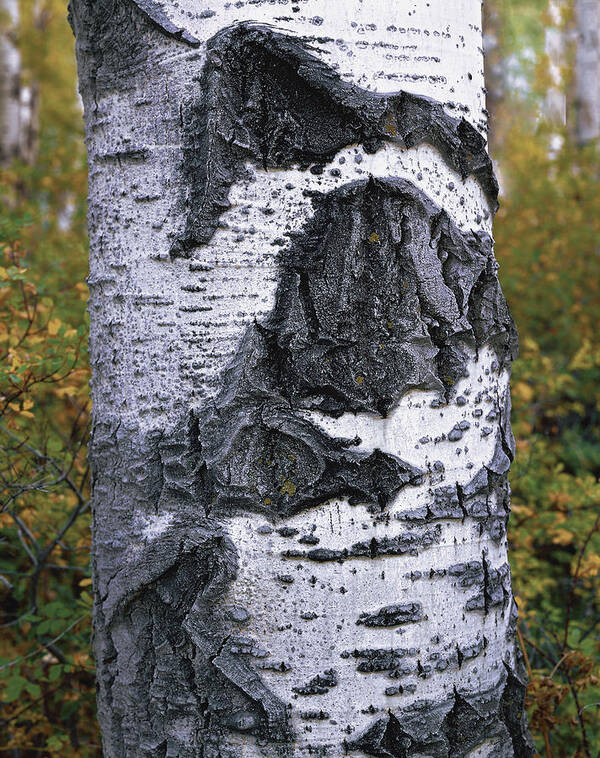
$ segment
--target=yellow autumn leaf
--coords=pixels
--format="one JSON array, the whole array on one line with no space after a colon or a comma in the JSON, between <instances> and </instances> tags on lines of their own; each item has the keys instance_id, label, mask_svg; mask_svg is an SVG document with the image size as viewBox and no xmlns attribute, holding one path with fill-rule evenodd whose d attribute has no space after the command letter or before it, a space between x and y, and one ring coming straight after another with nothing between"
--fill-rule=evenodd
<instances>
[{"instance_id":1,"label":"yellow autumn leaf","mask_svg":"<svg viewBox=\"0 0 600 758\"><path fill-rule=\"evenodd\" d=\"M53 336L57 334L62 324L59 318L51 318L47 326L49 334Z\"/></svg>"},{"instance_id":2,"label":"yellow autumn leaf","mask_svg":"<svg viewBox=\"0 0 600 758\"><path fill-rule=\"evenodd\" d=\"M54 396L60 398L70 397L74 394L74 390L70 385L65 387L59 387L54 390L53 391Z\"/></svg>"},{"instance_id":3,"label":"yellow autumn leaf","mask_svg":"<svg viewBox=\"0 0 600 758\"><path fill-rule=\"evenodd\" d=\"M513 390L513 395L524 400L526 402L531 402L535 396L535 390L527 382L519 381L515 383Z\"/></svg>"},{"instance_id":4,"label":"yellow autumn leaf","mask_svg":"<svg viewBox=\"0 0 600 758\"><path fill-rule=\"evenodd\" d=\"M596 554L593 554L583 560L580 567L579 576L583 578L590 578L599 574L600 572L600 555Z\"/></svg>"},{"instance_id":5,"label":"yellow autumn leaf","mask_svg":"<svg viewBox=\"0 0 600 758\"><path fill-rule=\"evenodd\" d=\"M525 350L535 352L539 352L539 348L537 343L530 337L526 336L521 340L522 348Z\"/></svg>"},{"instance_id":6,"label":"yellow autumn leaf","mask_svg":"<svg viewBox=\"0 0 600 758\"><path fill-rule=\"evenodd\" d=\"M559 528L552 531L552 543L560 545L566 545L570 544L573 540L573 534L565 529Z\"/></svg>"},{"instance_id":7,"label":"yellow autumn leaf","mask_svg":"<svg viewBox=\"0 0 600 758\"><path fill-rule=\"evenodd\" d=\"M600 352L593 349L591 342L588 338L584 338L582 345L573 358L568 368L572 371L591 368L595 365L597 365L600 359Z\"/></svg>"}]
</instances>

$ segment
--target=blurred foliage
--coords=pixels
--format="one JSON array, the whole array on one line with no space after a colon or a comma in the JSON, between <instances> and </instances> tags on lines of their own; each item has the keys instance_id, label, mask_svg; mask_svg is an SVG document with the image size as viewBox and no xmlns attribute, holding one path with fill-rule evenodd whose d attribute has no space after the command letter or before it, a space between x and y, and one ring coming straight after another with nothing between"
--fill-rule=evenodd
<instances>
[{"instance_id":1,"label":"blurred foliage","mask_svg":"<svg viewBox=\"0 0 600 758\"><path fill-rule=\"evenodd\" d=\"M18 36L23 65L23 82L36 96L39 137L36 160L32 165L16 164L4 169L0 177L0 729L0 753L15 756L99 756L95 703L94 669L90 650L89 539L87 440L89 415L85 276L87 271L85 218L86 170L80 107L77 96L73 37L66 21L66 3L62 0L21 0Z\"/></svg>"},{"instance_id":2,"label":"blurred foliage","mask_svg":"<svg viewBox=\"0 0 600 758\"><path fill-rule=\"evenodd\" d=\"M597 144L578 149L571 138L573 114L567 113L567 125L548 123L543 119L549 76L540 33L546 18L539 0L511 0L501 5L504 56L519 56L528 45L536 51L532 66L522 68L529 86L523 90L507 89L493 116L500 125L493 151L501 172L503 195L494 230L501 280L520 333L520 356L513 368L513 427L517 441L517 455L511 474L513 512L509 530L514 589L520 607L519 634L530 676L527 702L531 726L539 753L547 758L598 757L600 743L600 413L600 156ZM563 85L567 97L572 84L572 51L566 43ZM561 3L564 36L568 44L573 3ZM537 17L538 31L530 23Z\"/></svg>"},{"instance_id":3,"label":"blurred foliage","mask_svg":"<svg viewBox=\"0 0 600 758\"><path fill-rule=\"evenodd\" d=\"M17 756L99 756L99 738L94 713L94 671L90 651L88 468L85 458L89 416L84 277L87 269L85 223L86 172L80 109L76 94L72 36L66 21L66 0L21 0L21 44L25 82L39 93L39 149L35 165L12 165L0 178L0 354L0 627L0 751ZM599 609L600 561L600 330L600 165L597 147L575 148L566 129L559 130L562 147L552 150L558 131L539 118L548 81L543 31L547 0L487 0L496 6L499 42L511 81L497 101L494 153L501 172L504 199L494 227L503 285L521 334L521 353L513 368L513 420L518 454L512 471L513 513L510 534L514 586L520 608L519 635L529 673L528 710L538 750L546 758L596 757L600 743Z\"/></svg>"}]
</instances>

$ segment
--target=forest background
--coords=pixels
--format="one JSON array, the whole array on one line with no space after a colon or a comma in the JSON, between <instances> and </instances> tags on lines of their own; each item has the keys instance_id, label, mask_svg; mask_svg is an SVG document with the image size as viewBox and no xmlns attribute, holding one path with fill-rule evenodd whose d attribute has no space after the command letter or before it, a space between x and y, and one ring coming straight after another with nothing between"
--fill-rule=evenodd
<instances>
[{"instance_id":1,"label":"forest background","mask_svg":"<svg viewBox=\"0 0 600 758\"><path fill-rule=\"evenodd\" d=\"M575 136L574 63L576 41L573 1L485 0L486 69L491 126L491 150L501 178L502 200L494 229L501 281L520 332L520 354L513 371L513 421L518 453L512 472L511 564L519 611L519 637L530 679L526 705L539 754L548 758L598 757L600 749L600 395L600 165L597 141L581 147ZM19 24L0 16L0 34L11 35L21 54L21 82L33 112L23 156L2 167L0 190L0 753L19 758L34 756L100 756L95 711L94 663L90 652L91 617L89 471L85 455L90 416L86 302L87 298L86 167L81 110L77 94L73 36L67 21L66 0L19 0Z\"/></svg>"}]
</instances>

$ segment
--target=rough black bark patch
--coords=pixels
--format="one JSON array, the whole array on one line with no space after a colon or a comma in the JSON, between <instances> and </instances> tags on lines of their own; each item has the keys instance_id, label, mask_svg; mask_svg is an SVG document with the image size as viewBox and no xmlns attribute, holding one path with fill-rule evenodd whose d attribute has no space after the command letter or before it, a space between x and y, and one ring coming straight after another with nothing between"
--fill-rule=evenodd
<instances>
[{"instance_id":1,"label":"rough black bark patch","mask_svg":"<svg viewBox=\"0 0 600 758\"><path fill-rule=\"evenodd\" d=\"M184 233L173 247L172 254L187 256L191 248L210 240L223 210L228 207L228 192L231 185L241 174L244 162L251 158L268 168L322 166L331 161L337 152L348 145L359 143L369 152L374 152L387 140L409 148L426 142L438 149L444 158L464 179L471 174L479 181L494 212L497 205L498 186L483 138L467 121L449 116L441 104L429 98L406 92L384 95L366 90L345 81L329 66L311 53L309 43L258 25L242 23L220 32L208 42L207 61L202 76L198 100L186 111L184 168L189 191L189 212Z\"/></svg>"},{"instance_id":2,"label":"rough black bark patch","mask_svg":"<svg viewBox=\"0 0 600 758\"><path fill-rule=\"evenodd\" d=\"M163 32L176 39L184 42L193 47L198 47L201 42L184 29L173 23L158 3L153 0L130 0L147 18Z\"/></svg>"},{"instance_id":3,"label":"rough black bark patch","mask_svg":"<svg viewBox=\"0 0 600 758\"><path fill-rule=\"evenodd\" d=\"M365 612L361 613L356 623L370 627L388 627L411 623L415 623L426 619L420 603L401 603L386 606L379 609L375 612Z\"/></svg>"},{"instance_id":4,"label":"rough black bark patch","mask_svg":"<svg viewBox=\"0 0 600 758\"><path fill-rule=\"evenodd\" d=\"M304 696L325 694L332 688L338 685L338 676L336 670L330 669L321 674L320 674L311 679L306 685L294 687L292 689L295 694Z\"/></svg>"},{"instance_id":5,"label":"rough black bark patch","mask_svg":"<svg viewBox=\"0 0 600 758\"><path fill-rule=\"evenodd\" d=\"M364 673L385 672L390 672L393 677L395 672L402 670L403 674L412 673L413 668L406 663L406 659L416 658L418 652L416 648L407 649L403 648L380 649L372 648L367 649L357 649L353 651L346 651L340 655L344 658L352 657L360 661L357 665L357 671Z\"/></svg>"},{"instance_id":6,"label":"rough black bark patch","mask_svg":"<svg viewBox=\"0 0 600 758\"><path fill-rule=\"evenodd\" d=\"M359 749L369 755L390 758L410 758L425 755L435 758L462 758L487 741L495 745L493 755L499 758L530 758L534 753L533 744L528 734L522 712L526 685L516 672L506 665L506 671L497 684L487 691L474 694L455 691L453 697L443 701L418 701L411 706L375 719L372 725L356 738L346 743L346 749L351 752ZM510 701L512 709L509 714L505 705Z\"/></svg>"},{"instance_id":7,"label":"rough black bark patch","mask_svg":"<svg viewBox=\"0 0 600 758\"><path fill-rule=\"evenodd\" d=\"M315 213L284 255L274 310L261 322L249 327L234 361L223 373L221 392L198 413L202 453L214 490L212 500L215 511L253 510L281 518L333 497L347 496L353 501L384 507L403 486L419 483L421 472L390 454L357 451L356 440L331 439L298 411L311 409L335 416L348 411L365 411L385 415L410 388L435 389L447 395L457 380L466 374L472 349L491 343L503 364L517 351L514 327L496 279L496 303L504 305L488 313L489 299L474 296L493 259L490 237L461 233L448 217L409 181L372 179L353 183L314 199ZM469 319L477 316L479 327L475 330Z\"/></svg>"},{"instance_id":8,"label":"rough black bark patch","mask_svg":"<svg viewBox=\"0 0 600 758\"><path fill-rule=\"evenodd\" d=\"M342 563L348 560L369 558L373 559L383 556L418 555L420 550L425 549L439 543L441 538L441 527L437 525L433 529L421 531L408 532L392 537L385 536L356 543L346 548L340 549L334 549L322 547L313 549L306 552L296 550L284 551L281 556L296 559L304 558L317 563L338 562Z\"/></svg>"},{"instance_id":9,"label":"rough black bark patch","mask_svg":"<svg viewBox=\"0 0 600 758\"><path fill-rule=\"evenodd\" d=\"M172 22L155 0L69 0L69 21L77 37L79 75L80 81L87 81L94 99L97 92L116 90L120 86L127 88L127 79L146 64L161 35L156 32L170 36L174 44L178 42L185 46L197 47L199 42L185 30Z\"/></svg>"},{"instance_id":10,"label":"rough black bark patch","mask_svg":"<svg viewBox=\"0 0 600 758\"><path fill-rule=\"evenodd\" d=\"M384 758L402 758L409 755L409 751L415 744L409 735L403 730L399 721L390 711L385 717L376 720L360 738L347 743L346 750L361 750L369 755L380 756Z\"/></svg>"}]
</instances>

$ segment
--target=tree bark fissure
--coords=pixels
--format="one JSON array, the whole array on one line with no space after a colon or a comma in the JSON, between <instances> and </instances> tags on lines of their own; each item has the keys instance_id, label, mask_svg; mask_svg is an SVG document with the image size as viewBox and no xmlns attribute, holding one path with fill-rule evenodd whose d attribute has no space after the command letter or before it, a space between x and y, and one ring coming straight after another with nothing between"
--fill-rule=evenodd
<instances>
[{"instance_id":1,"label":"tree bark fissure","mask_svg":"<svg viewBox=\"0 0 600 758\"><path fill-rule=\"evenodd\" d=\"M525 683L515 642L516 614L505 551L509 493L506 475L515 450L510 430L509 366L517 348L514 326L498 283L489 226L497 201L497 186L474 109L482 105L473 81L479 53L461 64L455 87L439 71L439 50L468 45L458 31L433 27L440 4L412 22L403 10L382 9L383 37L368 44L359 35L376 32L378 24L334 18L328 31L322 0L288 5L276 16L267 2L228 4L198 12L181 4L72 0L71 18L76 34L90 158L91 338L95 422L91 455L94 472L95 653L98 663L98 702L105 756L230 758L324 756L532 756L523 710ZM383 71L388 55L400 70L411 57L428 71L422 80ZM435 45L408 45L406 34L435 38ZM481 37L480 25L464 23L472 43Z\"/></svg>"}]
</instances>

